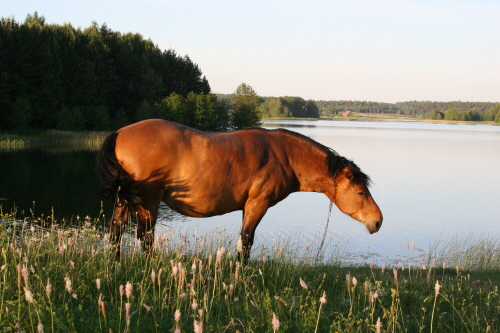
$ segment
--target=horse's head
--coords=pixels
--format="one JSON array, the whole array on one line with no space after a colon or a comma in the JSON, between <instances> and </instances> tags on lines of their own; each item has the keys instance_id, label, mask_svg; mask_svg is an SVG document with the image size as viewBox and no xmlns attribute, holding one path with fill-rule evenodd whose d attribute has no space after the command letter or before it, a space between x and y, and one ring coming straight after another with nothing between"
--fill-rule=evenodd
<instances>
[{"instance_id":1,"label":"horse's head","mask_svg":"<svg viewBox=\"0 0 500 333\"><path fill-rule=\"evenodd\" d=\"M340 211L363 223L370 234L377 232L381 227L383 218L382 213L372 197L368 188L369 178L358 169L354 170L349 167L345 167L339 171L335 179L335 191L333 197L333 201Z\"/></svg>"}]
</instances>

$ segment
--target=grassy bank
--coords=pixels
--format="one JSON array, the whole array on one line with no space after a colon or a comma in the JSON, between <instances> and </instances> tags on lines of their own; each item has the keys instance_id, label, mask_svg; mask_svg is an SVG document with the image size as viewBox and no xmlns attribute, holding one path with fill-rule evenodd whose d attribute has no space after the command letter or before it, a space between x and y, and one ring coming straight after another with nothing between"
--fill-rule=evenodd
<instances>
[{"instance_id":1,"label":"grassy bank","mask_svg":"<svg viewBox=\"0 0 500 333\"><path fill-rule=\"evenodd\" d=\"M19 149L43 147L70 147L74 149L86 149L95 150L99 149L108 132L83 132L61 131L54 130L44 131L36 131L30 130L23 134L7 133L0 133L0 149L8 150L11 149Z\"/></svg>"},{"instance_id":2,"label":"grassy bank","mask_svg":"<svg viewBox=\"0 0 500 333\"><path fill-rule=\"evenodd\" d=\"M118 261L114 259L108 236L94 226L99 222L88 218L79 222L80 227L63 228L54 224L45 229L26 222L13 222L12 216L4 215L0 225L0 329L4 332L155 332L307 332L500 332L500 275L498 269L470 269L465 266L448 267L437 259L428 266L408 266L403 263L395 267L323 265L313 266L294 256L284 257L284 253L293 253L293 249L276 249L269 253L255 253L248 266L235 262L236 244L223 235L208 235L200 237L170 233L161 235L157 240L157 251L152 257L144 256L131 236L124 240L124 253ZM496 252L499 246L490 244Z\"/></svg>"}]
</instances>

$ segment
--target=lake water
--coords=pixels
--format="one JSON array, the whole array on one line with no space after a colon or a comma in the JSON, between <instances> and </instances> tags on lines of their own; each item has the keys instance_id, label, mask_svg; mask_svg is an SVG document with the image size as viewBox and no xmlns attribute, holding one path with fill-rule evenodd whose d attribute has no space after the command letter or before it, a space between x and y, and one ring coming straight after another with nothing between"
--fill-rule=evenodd
<instances>
[{"instance_id":1,"label":"lake water","mask_svg":"<svg viewBox=\"0 0 500 333\"><path fill-rule=\"evenodd\" d=\"M371 192L384 214L383 225L379 233L369 235L363 225L333 208L327 233L326 259L336 252L338 243L346 252L342 260L358 262L394 263L411 255L424 257L432 243L463 233L486 234L499 234L500 227L500 126L479 124L454 124L410 122L384 122L275 120L263 122L266 128L285 127L303 134L336 150L339 154L355 161L373 180ZM35 201L35 214L49 214L53 205L57 216L84 215L96 216L100 209L100 200L87 195L96 191L95 152L71 152L20 151L0 153L0 197L11 200L3 200L4 212L14 200L27 216ZM255 249L273 247L276 238L277 244L291 241L299 251L306 251L307 244L317 244L323 235L328 214L329 201L323 194L309 193L295 193L269 210L256 231ZM168 207L162 205L157 232L174 230L192 235L224 231L231 238L237 238L241 221L241 211L216 217L201 219L184 217L169 212ZM406 242L415 243L415 248L408 251Z\"/></svg>"}]
</instances>

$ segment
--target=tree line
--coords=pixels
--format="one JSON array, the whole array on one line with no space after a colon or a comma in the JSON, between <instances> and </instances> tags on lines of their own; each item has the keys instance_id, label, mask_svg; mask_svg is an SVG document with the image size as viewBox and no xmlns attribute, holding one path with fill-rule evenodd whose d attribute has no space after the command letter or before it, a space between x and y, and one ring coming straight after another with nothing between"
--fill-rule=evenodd
<instances>
[{"instance_id":1,"label":"tree line","mask_svg":"<svg viewBox=\"0 0 500 333\"><path fill-rule=\"evenodd\" d=\"M302 118L318 118L320 117L318 105L314 101L310 100L307 101L300 97L284 96L286 97L266 97L260 106L260 111L263 117L270 118L287 118L291 117Z\"/></svg>"},{"instance_id":2,"label":"tree line","mask_svg":"<svg viewBox=\"0 0 500 333\"><path fill-rule=\"evenodd\" d=\"M441 111L435 110L425 115L425 118L435 120L439 120L464 121L492 121L500 124L500 103L486 110L482 111L475 108L467 110L460 110L456 108L451 108L445 111Z\"/></svg>"},{"instance_id":3,"label":"tree line","mask_svg":"<svg viewBox=\"0 0 500 333\"><path fill-rule=\"evenodd\" d=\"M500 122L500 104L487 102L463 102L459 101L445 102L415 101L392 103L385 103L366 101L316 101L321 115L327 117L334 117L339 115L346 111L362 113L373 113L394 114L438 120L440 119L451 120L474 121L493 121Z\"/></svg>"},{"instance_id":4,"label":"tree line","mask_svg":"<svg viewBox=\"0 0 500 333\"><path fill-rule=\"evenodd\" d=\"M346 111L358 112L359 113L397 113L397 108L395 105L388 103L383 103L367 101L327 101L321 100L316 102L322 116L329 117L333 117L338 115Z\"/></svg>"},{"instance_id":5,"label":"tree line","mask_svg":"<svg viewBox=\"0 0 500 333\"><path fill-rule=\"evenodd\" d=\"M255 93L247 84L245 92L240 89L239 94L251 94L247 96L236 96L234 105L218 99L211 91L210 85L198 66L187 56L178 56L174 50L163 51L150 40L146 40L139 34L114 32L104 24L100 26L96 23L85 29L75 28L70 24L47 24L44 17L36 13L28 15L24 23L18 23L12 18L0 18L0 128L7 129L34 128L72 130L104 130L115 129L138 120L156 117L179 121L197 128L207 130L226 130L258 125L258 111L236 101L246 98L247 102L258 99ZM254 115L244 115L249 111Z\"/></svg>"}]
</instances>

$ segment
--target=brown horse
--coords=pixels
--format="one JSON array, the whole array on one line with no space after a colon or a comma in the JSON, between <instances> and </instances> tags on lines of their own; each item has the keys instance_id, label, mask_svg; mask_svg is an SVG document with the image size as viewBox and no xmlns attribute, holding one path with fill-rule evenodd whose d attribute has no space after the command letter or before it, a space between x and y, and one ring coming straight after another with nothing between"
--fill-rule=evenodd
<instances>
[{"instance_id":1,"label":"brown horse","mask_svg":"<svg viewBox=\"0 0 500 333\"><path fill-rule=\"evenodd\" d=\"M206 133L175 123L157 119L140 122L127 126L111 134L105 139L97 160L101 187L100 192L116 197L115 209L109 224L114 239L119 242L125 225L129 218L135 216L137 220L137 237L141 239L146 250L150 250L154 239L152 229L156 221L159 205L162 200L172 209L184 215L196 217L208 217L238 210L243 210L243 222L240 236L244 259L248 260L256 228L268 209L287 197L291 192L308 191L324 193L342 212L363 223L369 233L378 232L382 223L382 213L368 190L369 178L351 161L339 155L334 151L303 135L283 129L268 130L257 127L231 133Z\"/></svg>"}]
</instances>

